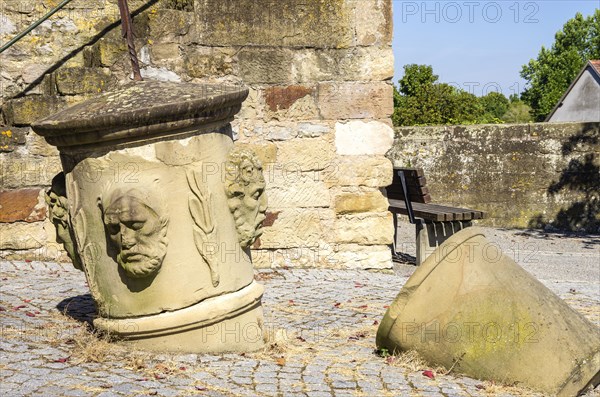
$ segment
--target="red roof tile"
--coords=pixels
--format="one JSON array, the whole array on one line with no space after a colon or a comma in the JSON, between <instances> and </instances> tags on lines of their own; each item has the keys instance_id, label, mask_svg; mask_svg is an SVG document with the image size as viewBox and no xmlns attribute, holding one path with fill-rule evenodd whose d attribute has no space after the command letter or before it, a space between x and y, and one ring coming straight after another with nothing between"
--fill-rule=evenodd
<instances>
[{"instance_id":1,"label":"red roof tile","mask_svg":"<svg viewBox=\"0 0 600 397\"><path fill-rule=\"evenodd\" d=\"M599 75L600 73L600 60L590 60L589 62L594 68L597 72Z\"/></svg>"}]
</instances>

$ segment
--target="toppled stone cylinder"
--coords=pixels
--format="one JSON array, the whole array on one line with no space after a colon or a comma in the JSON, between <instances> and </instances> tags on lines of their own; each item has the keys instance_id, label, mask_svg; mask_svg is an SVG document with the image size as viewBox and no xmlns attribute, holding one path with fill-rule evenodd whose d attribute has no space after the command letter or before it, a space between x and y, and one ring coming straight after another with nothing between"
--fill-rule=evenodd
<instances>
[{"instance_id":1,"label":"toppled stone cylinder","mask_svg":"<svg viewBox=\"0 0 600 397\"><path fill-rule=\"evenodd\" d=\"M376 340L377 347L393 352L415 350L431 363L441 365L472 377L493 380L504 383L524 385L551 395L575 396L590 386L600 384L600 329L574 310L541 283L487 241L480 228L470 227L455 234L438 247L407 281L385 315L378 329Z\"/></svg>"},{"instance_id":2,"label":"toppled stone cylinder","mask_svg":"<svg viewBox=\"0 0 600 397\"><path fill-rule=\"evenodd\" d=\"M260 162L254 153L234 146L230 123L248 93L246 87L212 84L203 85L146 81L132 84L117 92L106 93L60 112L35 124L33 130L59 149L64 173L56 177L48 194L49 214L76 267L83 269L100 316L94 321L94 326L143 349L161 351L199 352L252 351L263 346L262 286L254 281L249 247L260 234L266 208L265 183Z\"/></svg>"}]
</instances>

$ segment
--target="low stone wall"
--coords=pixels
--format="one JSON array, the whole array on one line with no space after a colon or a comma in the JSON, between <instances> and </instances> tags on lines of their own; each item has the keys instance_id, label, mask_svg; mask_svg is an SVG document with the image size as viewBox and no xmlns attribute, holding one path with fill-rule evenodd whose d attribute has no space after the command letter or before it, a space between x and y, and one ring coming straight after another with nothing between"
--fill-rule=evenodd
<instances>
[{"instance_id":1,"label":"low stone wall","mask_svg":"<svg viewBox=\"0 0 600 397\"><path fill-rule=\"evenodd\" d=\"M533 124L422 127L408 127L396 128L394 145L387 155L396 166L423 167L434 203L480 209L487 212L489 217L478 224L500 227L552 227L568 230L585 230L589 232L600 232L600 123L537 123Z\"/></svg>"},{"instance_id":2,"label":"low stone wall","mask_svg":"<svg viewBox=\"0 0 600 397\"><path fill-rule=\"evenodd\" d=\"M209 80L244 83L251 91L233 125L239 142L254 149L264 163L270 207L263 235L253 248L256 266L391 267L390 250L393 226L381 188L391 182L391 162L383 155L392 146L393 134L390 117L393 110L391 79L393 75L391 0L280 0L274 1L130 0L142 73L148 79L197 82ZM61 167L57 152L29 130L29 124L95 93L111 90L130 82L131 71L124 42L121 37L117 1L93 0L73 2L0 56L0 126L1 208L0 229L0 257L45 260L61 256L51 225L44 221L43 191ZM32 0L5 0L0 3L0 42L5 42L49 10L57 2ZM135 164L115 164L115 178L135 177Z\"/></svg>"}]
</instances>

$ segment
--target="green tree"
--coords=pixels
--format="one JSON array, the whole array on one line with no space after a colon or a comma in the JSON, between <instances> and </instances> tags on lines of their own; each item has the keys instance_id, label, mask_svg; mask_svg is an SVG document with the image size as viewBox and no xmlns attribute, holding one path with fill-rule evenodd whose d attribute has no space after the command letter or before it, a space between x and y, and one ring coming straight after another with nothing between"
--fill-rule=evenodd
<instances>
[{"instance_id":1,"label":"green tree","mask_svg":"<svg viewBox=\"0 0 600 397\"><path fill-rule=\"evenodd\" d=\"M508 109L510 104L509 100L501 93L493 91L478 99L480 102L484 109L485 115L484 113L485 118L491 119L495 118L497 119L501 119Z\"/></svg>"},{"instance_id":2,"label":"green tree","mask_svg":"<svg viewBox=\"0 0 600 397\"><path fill-rule=\"evenodd\" d=\"M536 59L531 59L528 64L523 65L520 75L527 81L527 86L521 97L531 108L532 115L536 121L543 121L559 100L583 66L589 59L600 59L600 10L597 9L594 14L584 18L581 13L577 13L575 17L567 21L563 27L555 36L555 40L550 49L542 47Z\"/></svg>"},{"instance_id":3,"label":"green tree","mask_svg":"<svg viewBox=\"0 0 600 397\"><path fill-rule=\"evenodd\" d=\"M474 95L445 83L438 82L438 76L434 74L431 65L404 65L404 75L399 81L399 88L394 87L394 113L392 117L394 124L398 126L421 125L470 124L484 122L485 109L479 99Z\"/></svg>"}]
</instances>

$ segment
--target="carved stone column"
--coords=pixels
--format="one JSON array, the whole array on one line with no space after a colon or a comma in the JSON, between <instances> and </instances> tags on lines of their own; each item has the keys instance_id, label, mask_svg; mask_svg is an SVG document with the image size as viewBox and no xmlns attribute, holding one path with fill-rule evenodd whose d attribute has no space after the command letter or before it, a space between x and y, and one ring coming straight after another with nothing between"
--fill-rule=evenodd
<instances>
[{"instance_id":1,"label":"carved stone column","mask_svg":"<svg viewBox=\"0 0 600 397\"><path fill-rule=\"evenodd\" d=\"M249 247L260 234L266 208L265 185L261 164L253 153L235 148L230 123L248 93L246 87L156 82L140 82L76 105L39 122L32 128L60 150L64 173L56 177L48 197L51 218L75 266L84 270L93 297L97 304L99 316L93 323L98 328L144 349L166 351L211 352L255 350L263 345L262 286L254 282Z\"/></svg>"}]
</instances>

